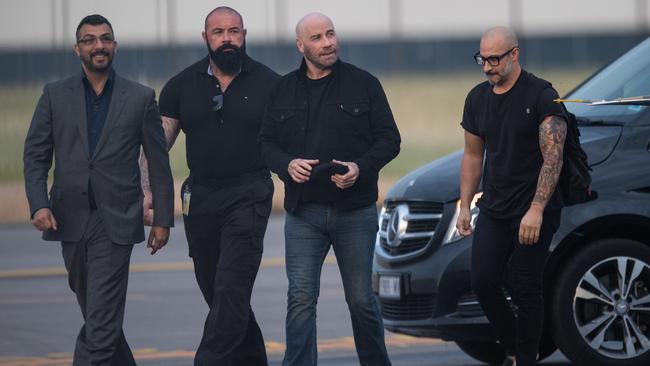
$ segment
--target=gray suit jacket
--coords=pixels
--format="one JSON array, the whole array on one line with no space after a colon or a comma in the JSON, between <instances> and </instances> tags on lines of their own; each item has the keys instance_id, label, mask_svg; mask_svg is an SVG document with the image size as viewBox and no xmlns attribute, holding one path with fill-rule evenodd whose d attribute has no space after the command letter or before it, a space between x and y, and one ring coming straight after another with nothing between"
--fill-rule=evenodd
<instances>
[{"instance_id":1,"label":"gray suit jacket","mask_svg":"<svg viewBox=\"0 0 650 366\"><path fill-rule=\"evenodd\" d=\"M99 214L110 239L117 244L133 244L144 240L142 194L138 161L141 145L148 160L154 211L154 226L173 227L173 183L164 133L155 99L155 92L149 88L115 75L111 103L102 133L93 155L89 154L83 75L80 74L46 85L38 103L25 141L24 158L24 177L27 196L32 216L39 208L50 207L58 224L58 231L49 230L43 234L43 240L60 241L79 241L83 235L90 212L87 182L91 182ZM48 197L47 180L53 157L55 161L53 184Z\"/></svg>"}]
</instances>

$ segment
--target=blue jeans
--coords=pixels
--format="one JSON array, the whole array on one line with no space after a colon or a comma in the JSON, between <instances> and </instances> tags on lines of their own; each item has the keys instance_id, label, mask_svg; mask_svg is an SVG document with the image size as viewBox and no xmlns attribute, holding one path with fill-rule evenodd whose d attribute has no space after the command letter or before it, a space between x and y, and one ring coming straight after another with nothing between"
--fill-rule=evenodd
<instances>
[{"instance_id":1,"label":"blue jeans","mask_svg":"<svg viewBox=\"0 0 650 366\"><path fill-rule=\"evenodd\" d=\"M286 267L289 284L286 326L286 350L283 366L305 365L317 365L316 320L316 307L319 294L321 268L331 245L333 247L342 278L345 296L351 317L356 349L361 365L375 366L390 365L385 345L383 324L378 303L371 287L371 278L373 251L378 219L375 205L348 211L340 211L330 205L310 203L299 205L295 212L287 214L285 225L286 251Z\"/></svg>"}]
</instances>

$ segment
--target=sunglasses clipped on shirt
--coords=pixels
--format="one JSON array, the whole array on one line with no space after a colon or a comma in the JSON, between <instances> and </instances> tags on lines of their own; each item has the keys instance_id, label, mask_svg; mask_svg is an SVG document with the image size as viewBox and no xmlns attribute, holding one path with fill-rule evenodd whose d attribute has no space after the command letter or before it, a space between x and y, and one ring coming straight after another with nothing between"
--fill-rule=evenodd
<instances>
[{"instance_id":1,"label":"sunglasses clipped on shirt","mask_svg":"<svg viewBox=\"0 0 650 366\"><path fill-rule=\"evenodd\" d=\"M212 97L212 101L214 104L212 108L213 111L217 112L223 109L223 94L219 94Z\"/></svg>"}]
</instances>

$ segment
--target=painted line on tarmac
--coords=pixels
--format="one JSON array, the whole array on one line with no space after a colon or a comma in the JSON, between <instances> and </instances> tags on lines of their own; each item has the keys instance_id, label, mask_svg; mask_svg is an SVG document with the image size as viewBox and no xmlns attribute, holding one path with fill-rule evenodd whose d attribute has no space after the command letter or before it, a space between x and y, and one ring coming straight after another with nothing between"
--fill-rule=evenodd
<instances>
[{"instance_id":1,"label":"painted line on tarmac","mask_svg":"<svg viewBox=\"0 0 650 366\"><path fill-rule=\"evenodd\" d=\"M39 277L54 277L67 276L67 270L63 267L42 267L40 268L32 268L5 270L0 270L0 279L34 278ZM193 271L193 264L190 260L185 262L148 263L146 264L132 264L130 267L130 273L160 272L177 271ZM262 258L261 268L269 268L282 267L286 264L284 258L280 257ZM335 264L336 260L334 256L327 256L325 260L325 264Z\"/></svg>"},{"instance_id":2,"label":"painted line on tarmac","mask_svg":"<svg viewBox=\"0 0 650 366\"><path fill-rule=\"evenodd\" d=\"M0 357L0 366L69 366L72 362L72 355L64 353L48 354L42 357ZM160 351L154 348L132 350L136 361L162 360L175 359L193 359L196 351L183 350ZM423 338L419 338L402 335L391 335L386 337L386 347L405 348L416 346L437 346L446 344L448 343L437 339ZM318 342L318 351L322 353L336 352L355 351L354 341L352 337L342 337L340 338L323 340ZM266 345L267 354L273 356L283 355L285 348L285 344L280 342L268 341Z\"/></svg>"}]
</instances>

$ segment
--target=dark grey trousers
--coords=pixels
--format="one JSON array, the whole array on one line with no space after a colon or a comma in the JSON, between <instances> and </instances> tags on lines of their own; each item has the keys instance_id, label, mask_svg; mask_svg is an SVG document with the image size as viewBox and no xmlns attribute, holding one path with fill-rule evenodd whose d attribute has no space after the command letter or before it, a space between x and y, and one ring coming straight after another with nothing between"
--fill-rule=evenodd
<instances>
[{"instance_id":1,"label":"dark grey trousers","mask_svg":"<svg viewBox=\"0 0 650 366\"><path fill-rule=\"evenodd\" d=\"M81 328L76 343L73 366L127 366L136 365L134 358L123 334L122 327L128 279L129 263L133 245L119 245L112 242L107 235L97 211L92 211L84 234L80 242L62 242L62 252L66 268L70 287L75 294L85 322Z\"/></svg>"}]
</instances>

